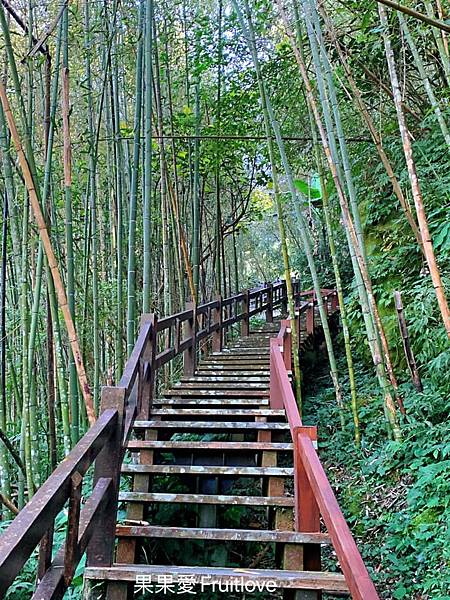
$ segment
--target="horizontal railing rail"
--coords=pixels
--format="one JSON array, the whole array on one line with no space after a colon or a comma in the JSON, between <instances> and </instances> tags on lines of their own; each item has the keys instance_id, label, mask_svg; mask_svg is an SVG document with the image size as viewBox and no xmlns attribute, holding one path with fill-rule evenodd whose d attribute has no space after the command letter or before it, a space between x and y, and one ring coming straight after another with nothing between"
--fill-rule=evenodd
<instances>
[{"instance_id":1,"label":"horizontal railing rail","mask_svg":"<svg viewBox=\"0 0 450 600\"><path fill-rule=\"evenodd\" d=\"M320 518L321 516L329 534L348 587L354 600L379 600L379 596L371 579L337 501L314 446L317 442L317 427L303 426L291 383L290 374L292 357L291 326L290 320L283 320L277 337L271 339L270 354L270 407L276 409L285 408L294 446L295 530L303 533L320 532ZM299 298L307 298L298 305L298 317L294 325L300 333L302 315L305 314L306 335L314 334L314 315L317 299L313 291L298 293ZM311 570L320 570L320 546L304 547L304 565ZM337 310L337 295L335 290L322 290L322 297L327 313L331 314Z\"/></svg>"},{"instance_id":2,"label":"horizontal railing rail","mask_svg":"<svg viewBox=\"0 0 450 600\"><path fill-rule=\"evenodd\" d=\"M286 285L284 280L239 293L224 299L218 298L198 306L188 304L185 311L159 319L154 314L144 314L141 318L140 332L118 385L102 388L99 418L52 474L0 537L0 597L3 597L35 549L39 545L37 584L33 599L46 600L62 598L71 582L78 564L85 553L90 566L111 566L113 558L120 472L121 464L136 417L147 419L150 413L158 370L178 356L183 355L183 371L187 375L195 372L200 344L208 344L213 352L221 350L227 330L240 322L242 335L249 335L251 316L264 312L267 320L272 322L274 309L285 310L287 304ZM55 519L66 506L68 511L65 543L52 555ZM89 468L94 468L92 490L84 483ZM302 296L297 280L292 284L297 303Z\"/></svg>"}]
</instances>

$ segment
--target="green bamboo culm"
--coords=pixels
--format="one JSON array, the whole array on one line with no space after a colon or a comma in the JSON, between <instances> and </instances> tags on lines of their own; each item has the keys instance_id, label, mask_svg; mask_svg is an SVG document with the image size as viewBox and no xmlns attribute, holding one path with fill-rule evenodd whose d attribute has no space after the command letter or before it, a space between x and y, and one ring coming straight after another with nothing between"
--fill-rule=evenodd
<instances>
[{"instance_id":1,"label":"green bamboo culm","mask_svg":"<svg viewBox=\"0 0 450 600\"><path fill-rule=\"evenodd\" d=\"M116 382L120 379L123 369L123 252L123 218L125 190L124 179L124 170L123 150L121 137L120 124L119 86L118 65L118 49L117 34L115 30L113 34L113 53L111 71L111 78L112 82L111 91L112 123L114 139L114 153L115 175L116 199L116 311L115 338L115 362Z\"/></svg>"},{"instance_id":2,"label":"green bamboo culm","mask_svg":"<svg viewBox=\"0 0 450 600\"><path fill-rule=\"evenodd\" d=\"M334 132L334 126L332 121L328 98L325 90L316 43L311 45L312 53L316 76L317 86L322 107L325 126L323 122L303 58L297 47L294 37L290 35L291 42L299 67L305 87L309 103L311 107L327 160L337 191L344 221L344 230L346 235L355 276L356 286L358 291L370 348L384 400L383 405L388 433L392 432L398 440L401 436L389 383L387 379L378 337L374 333L374 328L366 284L371 287L363 257L360 251L358 237L351 216L344 190L344 180ZM307 4L304 8L308 35L310 42L314 35L311 25L311 20L307 17L309 10ZM300 17L295 2L294 7L297 29L297 35L301 37L299 30ZM289 34L289 25L281 3L278 3L286 29Z\"/></svg>"},{"instance_id":3,"label":"green bamboo culm","mask_svg":"<svg viewBox=\"0 0 450 600\"><path fill-rule=\"evenodd\" d=\"M72 318L75 324L75 267L73 237L72 198L71 148L69 117L70 109L69 88L70 84L69 75L69 11L66 5L62 18L62 95L63 130L64 138L64 184L65 218L66 261L67 279L67 296L69 308ZM73 447L79 440L79 408L78 381L74 356L69 347L69 391L71 442Z\"/></svg>"},{"instance_id":4,"label":"green bamboo culm","mask_svg":"<svg viewBox=\"0 0 450 600\"><path fill-rule=\"evenodd\" d=\"M199 34L197 31L196 50L196 64L195 83L194 87L195 91L195 129L194 152L193 192L192 195L192 242L191 259L193 274L193 280L196 297L192 299L197 302L199 295L200 261L200 171L200 141L199 137L200 133L200 121L201 117L200 110L200 85L199 62L199 52L200 42L198 38Z\"/></svg>"},{"instance_id":5,"label":"green bamboo culm","mask_svg":"<svg viewBox=\"0 0 450 600\"><path fill-rule=\"evenodd\" d=\"M359 447L361 443L360 427L358 409L358 402L352 352L351 348L350 331L348 322L347 311L345 304L342 281L337 255L330 212L328 192L323 169L322 159L319 148L316 128L312 118L311 112L309 111L311 129L315 151L316 160L320 181L322 197L322 205L326 228L329 248L332 262L339 305L339 311L343 334L349 382L351 401L351 410L353 418L355 444Z\"/></svg>"},{"instance_id":6,"label":"green bamboo culm","mask_svg":"<svg viewBox=\"0 0 450 600\"><path fill-rule=\"evenodd\" d=\"M10 214L9 207L9 202L13 200L13 187L12 172L9 153L9 147L4 119L3 107L0 107L0 146L2 153L2 165L5 176L5 190L3 196L2 219L0 292L0 432L6 436L8 418L6 368L7 361L6 350L6 306L7 262ZM7 449L4 443L0 441L0 488L7 497L11 498L11 475L10 464ZM0 520L3 516L8 519L11 515L9 511L0 509Z\"/></svg>"},{"instance_id":7,"label":"green bamboo culm","mask_svg":"<svg viewBox=\"0 0 450 600\"><path fill-rule=\"evenodd\" d=\"M289 315L291 322L291 333L296 397L300 413L302 412L301 371L299 357L299 342L296 324L295 301L293 293L290 262L287 244L284 211L280 193L279 179L276 164L275 149L271 129L270 117L268 107L269 100L256 51L254 33L247 13L247 24L237 2L233 0L234 7L238 15L242 30L250 49L252 56L257 79L264 121L266 140L268 149L272 175L274 199L276 207L286 283Z\"/></svg>"},{"instance_id":8,"label":"green bamboo culm","mask_svg":"<svg viewBox=\"0 0 450 600\"><path fill-rule=\"evenodd\" d=\"M359 447L361 442L356 384L351 346L349 325L347 315L347 310L345 305L342 281L336 249L330 211L328 191L327 187L317 131L308 97L306 97L310 129L312 137L317 171L319 175L322 199L322 205L328 242L332 263L337 294L338 298L345 350L349 382L351 401L351 408L353 419L355 444ZM304 63L304 58L300 22L296 17L297 46Z\"/></svg>"},{"instance_id":9,"label":"green bamboo culm","mask_svg":"<svg viewBox=\"0 0 450 600\"><path fill-rule=\"evenodd\" d=\"M303 0L304 9L311 49L316 56L320 53L320 57L316 63L316 71L320 69L319 63L322 62L324 70L334 117L349 195L351 211L354 226L359 247L357 251L361 274L365 280L365 285L369 302L369 307L374 327L374 335L377 345L381 345L383 360L394 394L398 388L386 335L375 298L372 292L372 286L368 267L367 254L364 240L364 236L358 204L356 191L351 170L350 160L339 108L331 64L326 50L316 6L311 0Z\"/></svg>"},{"instance_id":10,"label":"green bamboo culm","mask_svg":"<svg viewBox=\"0 0 450 600\"><path fill-rule=\"evenodd\" d=\"M441 130L443 136L449 149L450 149L450 133L444 116L428 76L421 56L405 18L401 12L397 11L397 15L399 20L401 30L404 36L413 56L415 65L419 73L423 85ZM448 64L448 57L445 63Z\"/></svg>"},{"instance_id":11,"label":"green bamboo culm","mask_svg":"<svg viewBox=\"0 0 450 600\"><path fill-rule=\"evenodd\" d=\"M93 380L93 391L94 407L98 411L100 395L100 353L99 320L98 261L97 206L96 165L96 142L94 126L94 111L91 80L91 55L92 47L89 2L85 2L84 23L85 69L87 111L89 147L89 153L88 168L89 172L88 183L88 194L89 218L88 229L90 233L91 247L86 249L86 284L85 289L86 297L88 290L87 280L90 253L92 273L92 336L94 369Z\"/></svg>"},{"instance_id":12,"label":"green bamboo culm","mask_svg":"<svg viewBox=\"0 0 450 600\"><path fill-rule=\"evenodd\" d=\"M269 116L277 143L281 159L286 176L289 190L293 202L298 224L303 249L307 259L308 267L310 272L324 335L330 367L330 373L333 383L340 421L341 427L345 428L345 419L342 398L342 394L338 376L338 372L329 325L326 312L321 293L321 287L313 255L308 227L305 218L300 209L301 201L294 183L294 180L286 152L283 138L269 98L267 98L267 105ZM247 0L245 0L249 18L250 16Z\"/></svg>"},{"instance_id":13,"label":"green bamboo culm","mask_svg":"<svg viewBox=\"0 0 450 600\"><path fill-rule=\"evenodd\" d=\"M144 198L143 221L143 313L149 313L151 309L151 208L152 182L152 106L153 86L152 65L153 43L153 0L146 0L144 53L145 57L145 91L144 102L145 110L144 173Z\"/></svg>"},{"instance_id":14,"label":"green bamboo culm","mask_svg":"<svg viewBox=\"0 0 450 600\"><path fill-rule=\"evenodd\" d=\"M137 205L140 155L141 145L140 141L141 129L142 97L143 64L144 26L145 5L142 4L139 13L138 36L138 44L136 66L136 97L134 119L133 161L132 162L129 216L128 243L127 294L127 355L129 356L134 346L136 326L136 231Z\"/></svg>"}]
</instances>

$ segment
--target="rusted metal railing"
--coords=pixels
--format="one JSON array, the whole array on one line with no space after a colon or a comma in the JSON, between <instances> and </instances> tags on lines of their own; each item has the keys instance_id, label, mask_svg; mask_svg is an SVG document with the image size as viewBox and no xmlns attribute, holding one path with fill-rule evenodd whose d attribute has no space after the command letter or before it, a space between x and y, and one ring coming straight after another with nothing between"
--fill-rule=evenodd
<instances>
[{"instance_id":1,"label":"rusted metal railing","mask_svg":"<svg viewBox=\"0 0 450 600\"><path fill-rule=\"evenodd\" d=\"M118 385L103 388L101 394L100 413L97 421L41 487L0 538L0 599L4 595L38 545L39 555L36 590L32 598L42 600L58 599L63 597L85 552L89 566L111 566L113 558L121 462L136 418L146 419L149 415L158 371L177 356L183 354L184 374L195 373L200 344L207 345L213 352L221 350L225 333L234 325L240 322L242 335L248 335L250 328L250 317L265 311L267 320L272 321L275 308L283 309L287 302L285 281L260 286L225 299L219 298L199 306L188 305L184 311L158 320L155 314L142 315L139 335ZM66 540L52 559L53 537L56 517L67 505L68 509ZM94 468L92 491L83 490L85 502L81 503L83 481L89 468ZM294 281L295 294L299 299L299 283Z\"/></svg>"},{"instance_id":2,"label":"rusted metal railing","mask_svg":"<svg viewBox=\"0 0 450 600\"><path fill-rule=\"evenodd\" d=\"M300 532L320 532L321 516L328 531L353 600L379 600L379 596L369 575L322 466L315 448L317 441L317 427L303 426L289 377L292 360L291 341L291 321L283 320L277 337L271 340L270 355L270 406L275 409L284 408L288 419L294 445L295 529ZM300 332L300 324L304 319L306 336L314 333L314 311L317 301L314 291L298 294L303 300L300 304L295 325ZM304 547L304 568L310 570L320 570L321 565L320 548L319 544ZM322 297L327 311L330 315L337 310L337 293L333 290L322 290Z\"/></svg>"}]
</instances>

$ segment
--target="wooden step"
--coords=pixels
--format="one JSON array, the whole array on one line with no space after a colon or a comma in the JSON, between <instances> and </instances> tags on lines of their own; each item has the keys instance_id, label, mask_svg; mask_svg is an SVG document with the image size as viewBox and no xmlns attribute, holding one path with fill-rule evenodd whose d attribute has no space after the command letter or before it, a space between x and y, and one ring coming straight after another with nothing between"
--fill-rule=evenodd
<instances>
[{"instance_id":1,"label":"wooden step","mask_svg":"<svg viewBox=\"0 0 450 600\"><path fill-rule=\"evenodd\" d=\"M162 394L166 397L184 396L201 397L220 397L239 398L244 397L259 398L268 397L271 393L267 390L255 390L251 389L243 390L234 390L224 389L222 390L214 388L209 390L207 387L199 389L187 388L180 387L178 388L172 388Z\"/></svg>"},{"instance_id":2,"label":"wooden step","mask_svg":"<svg viewBox=\"0 0 450 600\"><path fill-rule=\"evenodd\" d=\"M196 384L207 383L223 384L240 385L244 384L248 385L252 388L258 386L262 386L267 387L270 381L270 376L261 376L258 374L255 375L238 377L233 379L231 374L216 376L212 373L210 374L201 375L190 377L183 377L179 383L198 383Z\"/></svg>"},{"instance_id":3,"label":"wooden step","mask_svg":"<svg viewBox=\"0 0 450 600\"><path fill-rule=\"evenodd\" d=\"M219 352L213 352L207 356L209 357L232 356L242 356L246 357L253 356L262 356L266 358L270 356L270 350L269 346L265 347L233 347L227 348Z\"/></svg>"},{"instance_id":4,"label":"wooden step","mask_svg":"<svg viewBox=\"0 0 450 600\"><path fill-rule=\"evenodd\" d=\"M135 421L134 425L135 429L191 429L200 430L204 429L245 430L289 430L289 424L285 423L261 422L228 422L200 421L193 422L191 421L168 421L150 420L148 421Z\"/></svg>"},{"instance_id":5,"label":"wooden step","mask_svg":"<svg viewBox=\"0 0 450 600\"><path fill-rule=\"evenodd\" d=\"M255 367L269 368L270 361L268 357L263 359L254 357L254 359L251 357L246 358L238 356L235 357L214 357L210 359L202 360L199 366L202 367L213 364L213 365L228 366L236 365L237 366L245 366L248 368L252 369Z\"/></svg>"},{"instance_id":6,"label":"wooden step","mask_svg":"<svg viewBox=\"0 0 450 600\"><path fill-rule=\"evenodd\" d=\"M256 382L246 381L244 377L239 381L227 381L222 379L221 381L214 380L214 389L243 390L257 390L266 391L269 386L269 381L265 382ZM207 379L206 381L193 381L191 382L183 381L174 385L171 389L192 389L196 390L201 389L211 389L211 379L208 383Z\"/></svg>"},{"instance_id":7,"label":"wooden step","mask_svg":"<svg viewBox=\"0 0 450 600\"><path fill-rule=\"evenodd\" d=\"M159 526L126 525L118 525L116 529L116 536L121 537L166 538L211 540L222 541L254 542L267 543L314 544L330 544L331 542L328 535L320 533L305 533L286 531L276 531L253 529L229 529L207 528L171 527Z\"/></svg>"},{"instance_id":8,"label":"wooden step","mask_svg":"<svg viewBox=\"0 0 450 600\"><path fill-rule=\"evenodd\" d=\"M263 371L252 371L247 369L245 370L234 371L231 369L214 369L207 367L203 371L200 364L197 373L197 377L211 377L215 378L217 377L235 379L240 380L250 378L253 382L256 378L265 380L270 381L270 369Z\"/></svg>"},{"instance_id":9,"label":"wooden step","mask_svg":"<svg viewBox=\"0 0 450 600\"><path fill-rule=\"evenodd\" d=\"M285 418L285 410L263 409L223 409L225 408L215 409L196 408L178 409L162 408L152 410L151 414L152 418L158 416L218 416L229 417L229 418L241 416L248 417L278 417Z\"/></svg>"},{"instance_id":10,"label":"wooden step","mask_svg":"<svg viewBox=\"0 0 450 600\"><path fill-rule=\"evenodd\" d=\"M138 576L149 576L153 582L158 581L158 577L163 578L167 583L167 577L176 584L180 578L192 577L201 584L203 580L203 588L200 584L200 595L213 590L212 584L216 583L216 591L218 591L218 584L232 581L239 582L274 582L276 588L306 589L322 590L330 592L349 592L343 575L334 573L326 572L254 569L198 567L172 566L114 564L112 567L86 567L84 574L87 579L96 580L119 581L136 583Z\"/></svg>"},{"instance_id":11,"label":"wooden step","mask_svg":"<svg viewBox=\"0 0 450 600\"><path fill-rule=\"evenodd\" d=\"M121 471L124 474L158 474L177 475L182 474L196 476L198 475L209 476L258 477L292 477L294 473L293 468L269 467L224 466L183 465L156 465L134 464L123 464Z\"/></svg>"},{"instance_id":12,"label":"wooden step","mask_svg":"<svg viewBox=\"0 0 450 600\"><path fill-rule=\"evenodd\" d=\"M200 398L185 397L187 398L179 397L167 398L157 399L153 401L153 405L180 405L211 406L226 406L230 405L245 406L268 406L270 401L266 398L235 398L226 399L218 397L218 398Z\"/></svg>"},{"instance_id":13,"label":"wooden step","mask_svg":"<svg viewBox=\"0 0 450 600\"><path fill-rule=\"evenodd\" d=\"M225 453L230 451L245 452L276 451L282 452L293 451L293 443L267 442L239 442L217 441L210 441L206 442L200 441L158 441L136 440L132 440L128 442L128 449L131 451L138 451L142 449L152 449L171 452L188 450L193 451L219 451Z\"/></svg>"},{"instance_id":14,"label":"wooden step","mask_svg":"<svg viewBox=\"0 0 450 600\"><path fill-rule=\"evenodd\" d=\"M261 506L268 507L272 506L283 507L294 507L294 498L285 496L275 496L271 497L263 496L216 495L193 494L183 493L176 494L166 493L126 492L119 493L119 500L126 502L150 503L193 504L231 505L252 506Z\"/></svg>"},{"instance_id":15,"label":"wooden step","mask_svg":"<svg viewBox=\"0 0 450 600\"><path fill-rule=\"evenodd\" d=\"M244 364L240 365L220 363L200 363L198 370L199 374L205 371L229 371L234 373L239 372L240 376L243 376L243 372L245 373L254 374L255 372L260 373L266 373L270 375L269 367L266 365L255 365L251 369L251 365Z\"/></svg>"},{"instance_id":16,"label":"wooden step","mask_svg":"<svg viewBox=\"0 0 450 600\"><path fill-rule=\"evenodd\" d=\"M254 363L258 364L261 363L266 364L270 362L269 354L261 355L263 354L255 354L249 355L245 353L230 353L228 354L223 354L209 355L208 357L201 361L201 364L212 362L223 362L250 363L248 364Z\"/></svg>"}]
</instances>

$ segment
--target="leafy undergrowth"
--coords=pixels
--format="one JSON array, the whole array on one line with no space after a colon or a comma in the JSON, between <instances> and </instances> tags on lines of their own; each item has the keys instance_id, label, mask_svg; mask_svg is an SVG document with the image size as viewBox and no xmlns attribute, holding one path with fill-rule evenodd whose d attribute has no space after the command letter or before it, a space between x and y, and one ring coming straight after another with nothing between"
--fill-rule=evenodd
<instances>
[{"instance_id":1,"label":"leafy undergrowth","mask_svg":"<svg viewBox=\"0 0 450 600\"><path fill-rule=\"evenodd\" d=\"M373 379L361 368L358 372L358 389L363 437L361 450L357 450L352 442L352 429L342 432L337 427L339 420L325 365L315 364L314 378L306 376L305 423L319 423L319 438L321 459L362 554L382 598L416 600L450 600L450 426L447 418L450 407L448 395L432 380L424 382L424 392L419 394L408 384L401 388L408 416L402 426L403 441L399 443L388 440L380 418L381 399ZM345 374L345 363L341 362L340 372Z\"/></svg>"}]
</instances>

